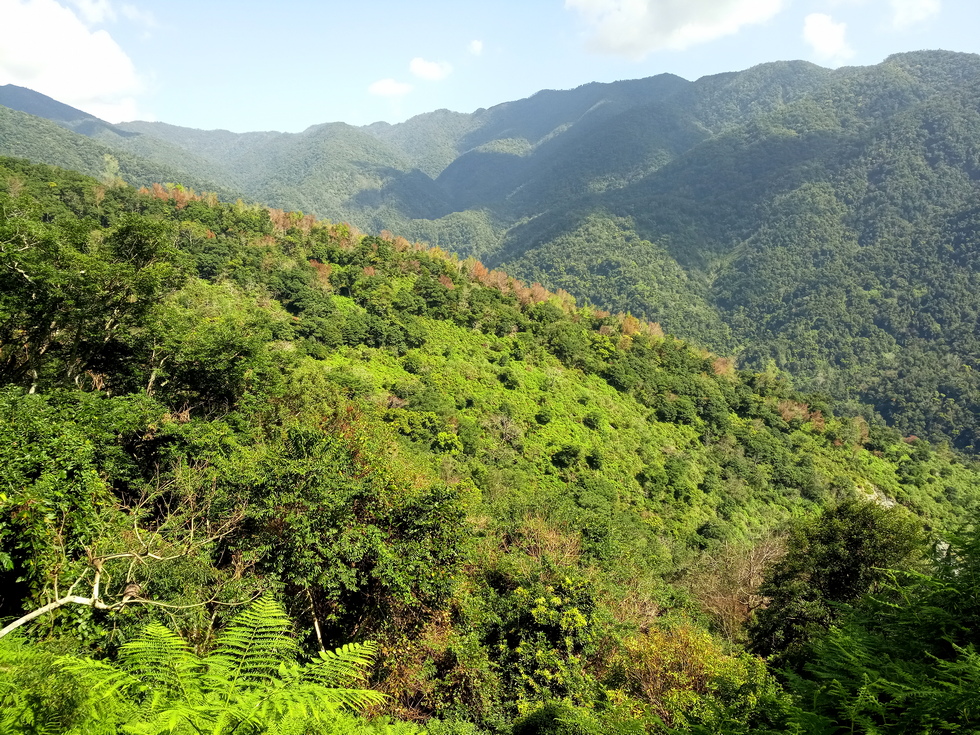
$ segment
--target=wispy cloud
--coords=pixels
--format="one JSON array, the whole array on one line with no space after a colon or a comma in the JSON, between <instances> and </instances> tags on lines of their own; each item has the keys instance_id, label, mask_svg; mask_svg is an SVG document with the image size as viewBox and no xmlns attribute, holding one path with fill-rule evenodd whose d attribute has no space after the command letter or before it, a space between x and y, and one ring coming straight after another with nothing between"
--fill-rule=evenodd
<instances>
[{"instance_id":1,"label":"wispy cloud","mask_svg":"<svg viewBox=\"0 0 980 735\"><path fill-rule=\"evenodd\" d=\"M783 8L784 0L565 0L565 8L577 11L591 29L590 45L594 50L640 59L655 50L680 50L738 32L744 26L760 23L772 18Z\"/></svg>"},{"instance_id":2,"label":"wispy cloud","mask_svg":"<svg viewBox=\"0 0 980 735\"><path fill-rule=\"evenodd\" d=\"M30 88L112 122L140 118L136 96L144 88L133 62L106 30L92 30L91 26L110 19L111 7L102 0L83 0L77 4L81 18L72 9L53 0L0 0L0 84L11 83Z\"/></svg>"},{"instance_id":3,"label":"wispy cloud","mask_svg":"<svg viewBox=\"0 0 980 735\"><path fill-rule=\"evenodd\" d=\"M141 8L129 3L121 3L119 10L120 15L127 20L149 28L155 28L159 25L156 17L151 11Z\"/></svg>"},{"instance_id":4,"label":"wispy cloud","mask_svg":"<svg viewBox=\"0 0 980 735\"><path fill-rule=\"evenodd\" d=\"M76 8L82 19L89 25L101 24L116 20L116 13L109 0L69 0L70 5Z\"/></svg>"},{"instance_id":5,"label":"wispy cloud","mask_svg":"<svg viewBox=\"0 0 980 735\"><path fill-rule=\"evenodd\" d=\"M420 57L416 57L410 61L409 68L412 74L419 78L431 81L438 81L446 78L452 71L452 66L446 62L438 62L428 61Z\"/></svg>"},{"instance_id":6,"label":"wispy cloud","mask_svg":"<svg viewBox=\"0 0 980 735\"><path fill-rule=\"evenodd\" d=\"M478 56L482 55L484 48L484 44L482 40L473 39L468 45L468 51L471 55Z\"/></svg>"},{"instance_id":7,"label":"wispy cloud","mask_svg":"<svg viewBox=\"0 0 980 735\"><path fill-rule=\"evenodd\" d=\"M88 26L99 25L116 22L121 18L127 21L151 28L157 27L158 23L153 13L132 3L126 2L114 2L114 0L64 0L70 6L74 8L80 17Z\"/></svg>"},{"instance_id":8,"label":"wispy cloud","mask_svg":"<svg viewBox=\"0 0 980 735\"><path fill-rule=\"evenodd\" d=\"M913 27L941 11L941 0L889 0L893 12L892 23L893 27L898 30L904 30Z\"/></svg>"},{"instance_id":9,"label":"wispy cloud","mask_svg":"<svg viewBox=\"0 0 980 735\"><path fill-rule=\"evenodd\" d=\"M840 63L854 55L854 51L848 44L846 40L846 24L842 22L835 23L830 15L814 13L807 16L804 21L803 38L811 47L819 60L831 63Z\"/></svg>"},{"instance_id":10,"label":"wispy cloud","mask_svg":"<svg viewBox=\"0 0 980 735\"><path fill-rule=\"evenodd\" d=\"M411 84L400 82L390 78L386 78L372 83L368 88L368 92L373 95L391 98L396 98L404 96L411 92L414 88Z\"/></svg>"}]
</instances>

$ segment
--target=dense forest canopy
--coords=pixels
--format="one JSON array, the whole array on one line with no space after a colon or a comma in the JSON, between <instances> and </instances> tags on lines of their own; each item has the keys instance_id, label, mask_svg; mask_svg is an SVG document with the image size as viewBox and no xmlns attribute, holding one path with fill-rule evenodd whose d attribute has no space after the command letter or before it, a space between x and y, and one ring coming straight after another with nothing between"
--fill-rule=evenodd
<instances>
[{"instance_id":1,"label":"dense forest canopy","mask_svg":"<svg viewBox=\"0 0 980 735\"><path fill-rule=\"evenodd\" d=\"M0 159L0 617L0 723L12 732L352 732L433 733L957 732L977 723L977 538L971 526L980 498L979 469L968 456L834 410L825 398L798 393L777 371L748 372L635 316L606 311L435 247L386 233L373 236L299 212L235 203L176 184L130 188L109 170L101 179L18 159ZM810 186L804 213L790 194L780 218L833 215L840 207L825 187Z\"/></svg>"}]
</instances>

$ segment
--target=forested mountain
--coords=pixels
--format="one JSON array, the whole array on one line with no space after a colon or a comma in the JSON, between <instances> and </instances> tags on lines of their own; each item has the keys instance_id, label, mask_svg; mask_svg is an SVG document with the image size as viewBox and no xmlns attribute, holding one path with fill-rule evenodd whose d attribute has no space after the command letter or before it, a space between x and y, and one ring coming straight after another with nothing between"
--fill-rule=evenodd
<instances>
[{"instance_id":1,"label":"forested mountain","mask_svg":"<svg viewBox=\"0 0 980 735\"><path fill-rule=\"evenodd\" d=\"M166 163L158 162L107 146L71 131L51 121L5 107L0 105L0 146L5 154L50 163L98 177L110 183L118 179L140 186L163 182L183 182L187 186L215 192L226 198L233 199L237 196L234 191L218 184L209 178L196 178L185 169Z\"/></svg>"},{"instance_id":2,"label":"forested mountain","mask_svg":"<svg viewBox=\"0 0 980 735\"><path fill-rule=\"evenodd\" d=\"M903 431L975 451L980 424L977 274L975 259L980 143L980 56L934 51L895 55L876 66L827 70L805 62L779 62L690 82L671 75L552 91L467 114L438 111L395 125L380 123L360 128L332 122L297 134L197 131L156 123L89 126L88 133L117 152L123 173L150 160L177 169L169 180L193 185L209 178L256 201L352 223L369 232L389 231L442 247L613 311L626 311L661 324L666 331L735 358L745 368L785 370L800 388L824 392L842 409L884 419ZM47 149L55 139L35 123L7 127L1 151L96 172ZM5 98L82 130L61 107L9 94Z\"/></svg>"},{"instance_id":3,"label":"forested mountain","mask_svg":"<svg viewBox=\"0 0 980 735\"><path fill-rule=\"evenodd\" d=\"M821 399L797 393L775 373L746 372L635 317L575 306L573 298L402 237L361 235L346 225L158 185L143 191L20 160L0 159L0 618L0 725L7 732L279 732L461 735L559 733L749 733L924 732L937 720L960 732L976 723L978 551L975 534L956 538L980 502L980 468L962 456L834 412Z\"/></svg>"}]
</instances>

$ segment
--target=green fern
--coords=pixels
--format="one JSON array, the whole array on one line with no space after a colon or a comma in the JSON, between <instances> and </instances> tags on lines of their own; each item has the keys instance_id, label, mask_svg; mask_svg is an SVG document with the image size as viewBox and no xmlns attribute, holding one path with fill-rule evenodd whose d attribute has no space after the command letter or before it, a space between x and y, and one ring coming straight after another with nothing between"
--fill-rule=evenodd
<instances>
[{"instance_id":1,"label":"green fern","mask_svg":"<svg viewBox=\"0 0 980 735\"><path fill-rule=\"evenodd\" d=\"M114 733L113 723L125 718L125 712L132 709L129 702L116 694L124 683L118 680L128 676L123 672L103 670L97 678L103 689L94 697L83 671L75 671L62 665L63 659L37 646L29 646L12 635L0 640L0 732L36 735L65 735L69 733L85 733L91 735ZM100 662L88 661L89 669L104 667Z\"/></svg>"},{"instance_id":2,"label":"green fern","mask_svg":"<svg viewBox=\"0 0 980 735\"><path fill-rule=\"evenodd\" d=\"M215 650L208 657L198 657L178 635L159 624L150 625L139 638L122 646L117 663L70 657L57 658L63 676L70 676L83 696L71 712L76 723L69 727L53 721L47 731L83 735L122 732L137 735L198 735L321 734L388 731L387 726L371 727L349 713L385 701L385 694L356 687L375 654L374 644L350 644L302 665L296 662L297 645L289 635L291 624L281 605L265 597L240 614L220 636ZM40 734L46 729L34 725L36 714L27 698L16 699L16 680L3 675L31 668L39 654L26 648L19 652L8 645L0 650L0 698L0 703L10 702L0 719L3 732Z\"/></svg>"},{"instance_id":3,"label":"green fern","mask_svg":"<svg viewBox=\"0 0 980 735\"><path fill-rule=\"evenodd\" d=\"M208 671L232 691L243 686L273 679L283 661L294 661L297 651L296 643L288 634L291 628L291 622L280 604L271 598L263 596L233 620L232 624L219 636L215 650L206 660Z\"/></svg>"},{"instance_id":4,"label":"green fern","mask_svg":"<svg viewBox=\"0 0 980 735\"><path fill-rule=\"evenodd\" d=\"M193 687L192 681L201 665L200 659L192 653L187 644L180 636L159 623L151 623L145 630L142 636L122 646L119 655L119 664L120 668L134 675L146 686L155 691L176 697L186 696Z\"/></svg>"},{"instance_id":5,"label":"green fern","mask_svg":"<svg viewBox=\"0 0 980 735\"><path fill-rule=\"evenodd\" d=\"M78 682L80 698L75 714L80 725L70 732L88 735L98 735L116 733L115 723L124 722L138 715L140 703L150 691L148 685L139 678L110 662L62 656L59 660L62 670Z\"/></svg>"},{"instance_id":6,"label":"green fern","mask_svg":"<svg viewBox=\"0 0 980 735\"><path fill-rule=\"evenodd\" d=\"M63 729L64 722L61 713L53 712L32 696L27 674L27 669L35 663L43 660L41 655L34 653L13 636L0 640L0 732L12 732L53 733Z\"/></svg>"}]
</instances>

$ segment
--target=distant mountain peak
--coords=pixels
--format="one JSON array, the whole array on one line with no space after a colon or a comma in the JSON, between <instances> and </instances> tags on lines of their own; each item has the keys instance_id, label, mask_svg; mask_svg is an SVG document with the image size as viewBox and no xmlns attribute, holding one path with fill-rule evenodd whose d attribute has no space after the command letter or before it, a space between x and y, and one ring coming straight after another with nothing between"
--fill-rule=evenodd
<instances>
[{"instance_id":1,"label":"distant mountain peak","mask_svg":"<svg viewBox=\"0 0 980 735\"><path fill-rule=\"evenodd\" d=\"M48 96L28 88L12 84L0 86L0 103L4 106L51 120L57 122L71 123L88 120L106 123L97 117L91 114L58 101Z\"/></svg>"},{"instance_id":2,"label":"distant mountain peak","mask_svg":"<svg viewBox=\"0 0 980 735\"><path fill-rule=\"evenodd\" d=\"M127 132L89 113L61 102L29 88L10 84L0 86L0 105L22 112L49 120L65 128L89 137L96 137L100 131L107 130L122 137L133 137L139 133Z\"/></svg>"}]
</instances>

